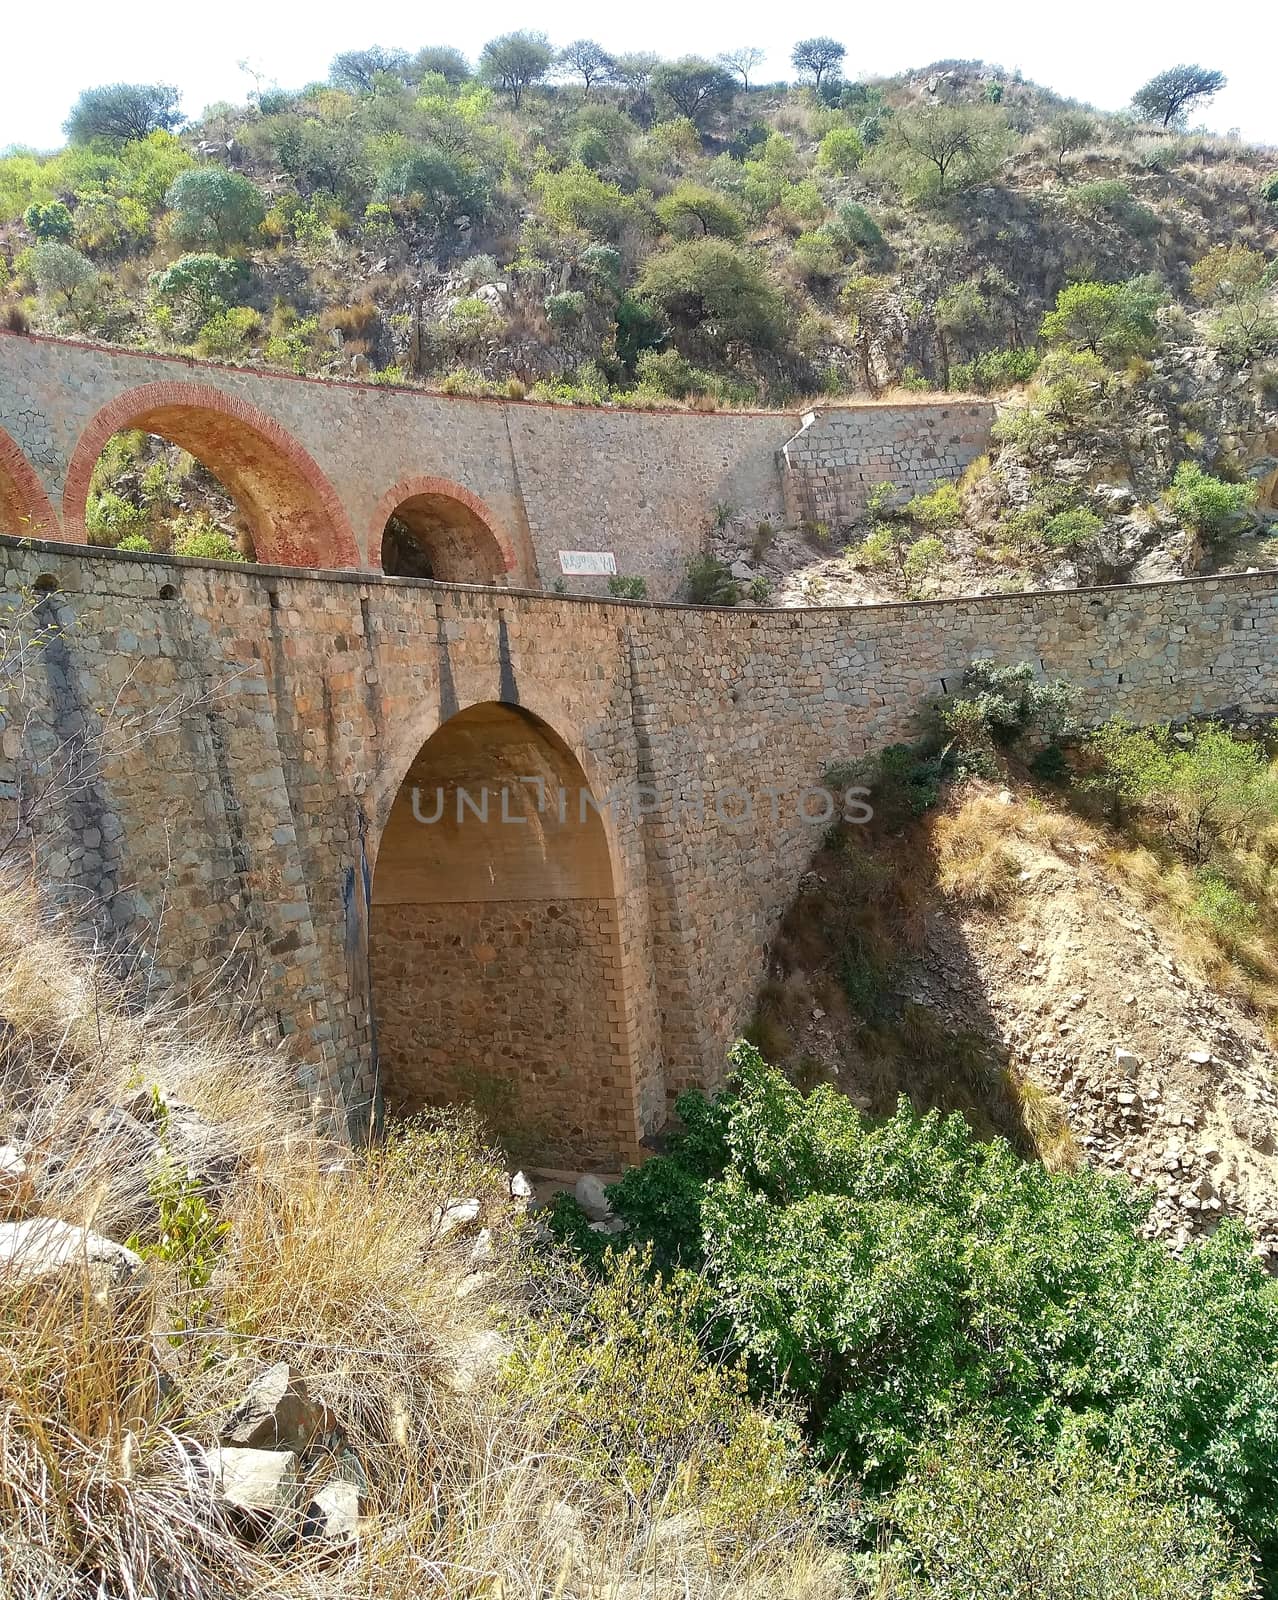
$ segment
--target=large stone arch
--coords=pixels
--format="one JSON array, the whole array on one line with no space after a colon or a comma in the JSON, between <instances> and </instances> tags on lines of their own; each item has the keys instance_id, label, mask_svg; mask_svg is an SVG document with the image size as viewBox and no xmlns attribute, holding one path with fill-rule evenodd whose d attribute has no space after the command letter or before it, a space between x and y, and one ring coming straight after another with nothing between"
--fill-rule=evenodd
<instances>
[{"instance_id":1,"label":"large stone arch","mask_svg":"<svg viewBox=\"0 0 1278 1600\"><path fill-rule=\"evenodd\" d=\"M404 526L421 556L420 570L404 572L398 575L425 576L442 582L496 584L518 568L518 560L512 541L489 506L476 494L449 479L434 475L410 475L398 481L380 497L369 528L367 544L370 563L391 570L386 558L387 529L393 517Z\"/></svg>"},{"instance_id":2,"label":"large stone arch","mask_svg":"<svg viewBox=\"0 0 1278 1600\"><path fill-rule=\"evenodd\" d=\"M258 560L270 564L317 568L352 568L361 565L354 533L342 503L313 458L285 429L250 403L208 385L164 381L129 390L105 405L86 426L70 462L63 497L63 519L68 539L86 540L85 511L93 470L105 444L117 432L134 428L162 437L189 451L223 482L249 523Z\"/></svg>"},{"instance_id":3,"label":"large stone arch","mask_svg":"<svg viewBox=\"0 0 1278 1600\"><path fill-rule=\"evenodd\" d=\"M58 535L57 519L41 481L19 446L4 429L0 429L0 533L57 539Z\"/></svg>"},{"instance_id":4,"label":"large stone arch","mask_svg":"<svg viewBox=\"0 0 1278 1600\"><path fill-rule=\"evenodd\" d=\"M388 1111L403 1113L452 1099L474 1098L527 1155L553 1166L616 1166L635 1157L638 1145L636 1080L621 928L623 894L612 841L585 769L569 743L545 721L520 706L483 700L448 718L421 744L396 790L376 849L369 910L369 965L382 1097Z\"/></svg>"}]
</instances>

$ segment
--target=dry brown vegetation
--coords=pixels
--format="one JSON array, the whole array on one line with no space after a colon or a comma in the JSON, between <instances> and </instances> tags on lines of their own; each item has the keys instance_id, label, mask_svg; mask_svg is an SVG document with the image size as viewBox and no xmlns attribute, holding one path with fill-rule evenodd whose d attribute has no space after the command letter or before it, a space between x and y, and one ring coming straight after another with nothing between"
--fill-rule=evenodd
<instances>
[{"instance_id":1,"label":"dry brown vegetation","mask_svg":"<svg viewBox=\"0 0 1278 1600\"><path fill-rule=\"evenodd\" d=\"M530 1310L526 1224L472 1117L460 1114L401 1130L381 1148L357 1152L319 1133L284 1064L201 1017L132 1008L105 963L43 926L29 895L7 890L0 904L0 1135L21 1147L28 1177L4 1202L8 1216L54 1216L136 1244L149 1260L145 1280L110 1292L90 1269L32 1283L0 1276L0 1590L20 1600L342 1596L600 1600L602 1596L835 1598L843 1568L806 1512L764 1494L751 1527L722 1527L688 1492L732 1443L725 1416L696 1416L680 1436L680 1456L638 1489L621 1461L582 1459L562 1391L554 1398L505 1371L501 1351L536 1350L543 1337ZM339 1427L302 1460L312 1490L341 1455L355 1458L366 1481L359 1544L337 1549L307 1542L279 1551L246 1540L214 1493L201 1454L255 1372L282 1359L300 1371ZM136 1147L138 1095L166 1108L154 1129L192 1121L210 1137L208 1205L181 1219L162 1212L157 1173ZM440 1223L456 1196L477 1197L488 1235ZM192 1266L201 1251L213 1259L207 1283ZM587 1328L573 1346L593 1361ZM547 1284L532 1299L570 1293Z\"/></svg>"}]
</instances>

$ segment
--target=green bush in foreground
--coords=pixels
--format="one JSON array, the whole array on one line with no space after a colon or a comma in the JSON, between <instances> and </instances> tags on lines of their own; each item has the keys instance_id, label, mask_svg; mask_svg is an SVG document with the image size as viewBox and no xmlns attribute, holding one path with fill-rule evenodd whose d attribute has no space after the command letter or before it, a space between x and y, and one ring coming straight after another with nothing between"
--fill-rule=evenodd
<instances>
[{"instance_id":1,"label":"green bush in foreground","mask_svg":"<svg viewBox=\"0 0 1278 1600\"><path fill-rule=\"evenodd\" d=\"M1186 528L1211 537L1226 532L1256 502L1257 486L1253 483L1229 483L1207 473L1195 463L1182 462L1175 472L1172 485L1165 495L1168 506Z\"/></svg>"},{"instance_id":2,"label":"green bush in foreground","mask_svg":"<svg viewBox=\"0 0 1278 1600\"><path fill-rule=\"evenodd\" d=\"M801 1407L821 1455L859 1477L871 1493L891 1492L960 1426L1002 1432L1025 1457L1064 1463L1083 1447L1096 1451L1135 1481L1190 1500L1207 1500L1266 1557L1270 1579L1278 1576L1278 1291L1254 1258L1249 1235L1231 1221L1180 1259L1138 1233L1148 1206L1128 1185L1088 1169L1058 1173L1019 1159L1001 1139L982 1144L960 1116L916 1115L904 1101L887 1123L871 1127L841 1092L825 1085L805 1097L743 1042L732 1051L733 1090L711 1105L694 1095L679 1102L695 1136L614 1189L614 1204L635 1230L703 1272L717 1336L746 1357L757 1393L778 1394Z\"/></svg>"},{"instance_id":3,"label":"green bush in foreground","mask_svg":"<svg viewBox=\"0 0 1278 1600\"><path fill-rule=\"evenodd\" d=\"M1255 1592L1246 1560L1219 1519L1148 1490L1086 1449L1062 1463L1018 1460L1003 1440L963 1436L923 1460L891 1502L888 1516L900 1544L889 1552L882 1580L883 1600L961 1600L997 1595L1003 1600L1218 1600L1239 1600Z\"/></svg>"}]
</instances>

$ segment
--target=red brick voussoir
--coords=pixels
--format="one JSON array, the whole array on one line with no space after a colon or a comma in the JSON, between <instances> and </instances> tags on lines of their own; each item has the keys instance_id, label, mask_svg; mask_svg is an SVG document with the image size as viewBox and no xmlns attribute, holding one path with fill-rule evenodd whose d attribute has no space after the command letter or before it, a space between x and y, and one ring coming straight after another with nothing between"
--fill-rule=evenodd
<instances>
[{"instance_id":1,"label":"red brick voussoir","mask_svg":"<svg viewBox=\"0 0 1278 1600\"><path fill-rule=\"evenodd\" d=\"M85 513L93 470L108 439L121 430L136 429L156 434L188 450L222 481L251 525L258 559L272 564L320 568L356 568L362 565L352 525L336 492L309 452L278 423L247 401L207 384L162 381L127 390L101 408L85 427L71 459L63 495L63 522L68 540L87 541Z\"/></svg>"},{"instance_id":2,"label":"red brick voussoir","mask_svg":"<svg viewBox=\"0 0 1278 1600\"><path fill-rule=\"evenodd\" d=\"M56 539L60 537L57 517L40 479L20 448L7 432L0 428L0 531L11 533Z\"/></svg>"}]
</instances>

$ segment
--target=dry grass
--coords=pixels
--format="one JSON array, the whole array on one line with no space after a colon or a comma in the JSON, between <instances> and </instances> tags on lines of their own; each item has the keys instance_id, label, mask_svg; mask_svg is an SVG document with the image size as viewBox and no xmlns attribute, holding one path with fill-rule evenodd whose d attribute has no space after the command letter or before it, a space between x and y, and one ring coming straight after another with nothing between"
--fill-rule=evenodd
<instances>
[{"instance_id":1,"label":"dry grass","mask_svg":"<svg viewBox=\"0 0 1278 1600\"><path fill-rule=\"evenodd\" d=\"M998 813L1006 809L996 802L983 797L966 802L959 810L939 816L931 832L936 861L936 884L942 895L960 905L996 909L1003 906L1014 897L1021 869L1017 858L1004 842L1004 831Z\"/></svg>"},{"instance_id":2,"label":"dry grass","mask_svg":"<svg viewBox=\"0 0 1278 1600\"><path fill-rule=\"evenodd\" d=\"M19 1141L31 1165L35 1208L121 1238L134 1228L153 1238L156 1202L147 1165L110 1108L143 1085L193 1107L216 1131L236 1170L219 1203L227 1231L210 1282L195 1284L180 1251L154 1257L147 1283L124 1298L79 1275L34 1287L0 1284L0 1592L17 1600L342 1600L604 1600L773 1600L834 1600L847 1592L846 1568L807 1513L728 1530L672 1496L671 1483L696 1482L724 1443L710 1418L649 1494L574 1457L555 1405L506 1381L478 1355L500 1322L512 1348L539 1337L526 1309L528 1231L513 1212L506 1180L466 1116L406 1128L379 1150L355 1152L318 1132L284 1065L198 1017L132 1009L103 964L40 925L29 896L9 890L0 901L0 1138ZM200 1453L262 1365L290 1360L338 1421L368 1480L360 1544L338 1554L313 1545L278 1553L244 1542L213 1495ZM480 1197L492 1249L475 1258L475 1234L441 1228L440 1211L457 1195ZM326 1481L335 1463L320 1450L302 1462L309 1490Z\"/></svg>"}]
</instances>

